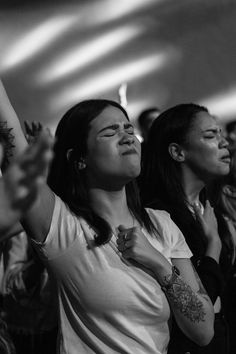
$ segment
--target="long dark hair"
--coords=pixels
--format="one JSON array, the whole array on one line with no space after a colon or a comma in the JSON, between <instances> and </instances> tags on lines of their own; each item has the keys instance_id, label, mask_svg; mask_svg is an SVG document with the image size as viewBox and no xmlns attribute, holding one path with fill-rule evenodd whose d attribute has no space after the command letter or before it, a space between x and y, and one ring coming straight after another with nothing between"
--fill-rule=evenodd
<instances>
[{"instance_id":1,"label":"long dark hair","mask_svg":"<svg viewBox=\"0 0 236 354\"><path fill-rule=\"evenodd\" d=\"M199 253L199 240L200 226L196 225L196 221L193 217L187 206L186 196L182 186L180 165L170 156L168 146L172 143L183 144L188 142L188 134L194 123L196 116L199 112L208 112L207 108L191 103L187 104L180 104L164 111L155 119L150 129L144 157L141 179L141 193L144 204L156 209L165 209L170 213L172 218L186 237L190 229L192 230L191 237L191 248L194 255L195 252ZM204 247L204 242L201 246L200 253L203 253ZM203 191L202 195L204 199L206 194Z\"/></svg>"},{"instance_id":2,"label":"long dark hair","mask_svg":"<svg viewBox=\"0 0 236 354\"><path fill-rule=\"evenodd\" d=\"M181 173L179 163L174 160L170 155L168 150L170 143L185 144L188 140L188 134L195 120L197 113L202 112L209 112L205 107L190 103L191 104L180 104L162 112L155 120L150 130L146 147L146 151L143 164L142 177L143 194L145 201L149 201L153 199L153 197L163 199L170 203L174 200L175 204L182 204L185 199L185 197L181 181Z\"/></svg>"},{"instance_id":3,"label":"long dark hair","mask_svg":"<svg viewBox=\"0 0 236 354\"><path fill-rule=\"evenodd\" d=\"M128 114L121 105L114 101L103 99L93 99L78 103L67 111L60 121L56 130L56 142L54 148L54 158L52 162L48 178L48 184L52 189L68 206L73 213L80 217L83 217L96 232L95 243L98 245L108 242L111 236L111 227L106 221L93 211L88 194L88 189L85 170L81 170L76 167L77 163L86 156L87 148L87 141L90 129L90 123L106 108L110 106L114 107L122 111L128 121L129 119ZM145 226L148 231L155 231L155 228L145 209L141 205L138 190L135 179L126 185L127 204L133 216L138 220L140 224Z\"/></svg>"}]
</instances>

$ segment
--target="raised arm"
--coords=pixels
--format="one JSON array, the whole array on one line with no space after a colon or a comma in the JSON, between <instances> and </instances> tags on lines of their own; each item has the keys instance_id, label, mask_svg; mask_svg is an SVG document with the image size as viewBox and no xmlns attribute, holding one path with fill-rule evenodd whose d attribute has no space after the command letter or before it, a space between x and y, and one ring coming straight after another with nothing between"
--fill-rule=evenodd
<instances>
[{"instance_id":1,"label":"raised arm","mask_svg":"<svg viewBox=\"0 0 236 354\"><path fill-rule=\"evenodd\" d=\"M45 182L37 186L37 193L35 193L35 201L24 213L22 221L23 225L29 236L34 238L39 241L43 241L45 238L49 230L54 206L54 195ZM26 140L19 120L11 104L1 81L0 82L0 122L6 122L8 128L12 128L11 133L14 136L12 152L10 159L15 160L22 153L24 152L28 145ZM24 173L25 168L32 169L39 172L43 162L37 159L45 149L45 140L43 140L26 153L23 164L18 172Z\"/></svg>"}]
</instances>

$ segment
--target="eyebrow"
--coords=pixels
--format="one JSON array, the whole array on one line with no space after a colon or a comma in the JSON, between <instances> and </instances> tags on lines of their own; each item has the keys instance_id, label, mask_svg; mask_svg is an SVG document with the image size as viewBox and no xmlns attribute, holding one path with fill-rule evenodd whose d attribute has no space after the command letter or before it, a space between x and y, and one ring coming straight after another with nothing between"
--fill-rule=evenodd
<instances>
[{"instance_id":1,"label":"eyebrow","mask_svg":"<svg viewBox=\"0 0 236 354\"><path fill-rule=\"evenodd\" d=\"M115 130L119 128L121 126L118 124L112 124L114 125L110 125L105 127L101 129L98 133L100 133L108 129L110 129ZM124 125L124 129L127 129L132 127L133 129L133 125L130 123L125 123Z\"/></svg>"}]
</instances>

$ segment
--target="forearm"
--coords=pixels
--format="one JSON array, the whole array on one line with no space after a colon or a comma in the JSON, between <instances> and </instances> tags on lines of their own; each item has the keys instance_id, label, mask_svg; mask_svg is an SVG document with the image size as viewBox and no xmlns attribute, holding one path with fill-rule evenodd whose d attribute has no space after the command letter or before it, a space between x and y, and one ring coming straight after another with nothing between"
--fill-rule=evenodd
<instances>
[{"instance_id":1,"label":"forearm","mask_svg":"<svg viewBox=\"0 0 236 354\"><path fill-rule=\"evenodd\" d=\"M207 345L213 337L213 329L214 315L212 303L202 287L191 286L180 273L179 276L172 267L172 270L168 269L165 274L163 270L159 270L157 277L160 284L167 297L172 311L179 326L186 336L199 345Z\"/></svg>"},{"instance_id":2,"label":"forearm","mask_svg":"<svg viewBox=\"0 0 236 354\"><path fill-rule=\"evenodd\" d=\"M222 271L219 264L211 257L206 256L201 259L201 261L196 266L196 268L203 285L207 292L213 304L214 304L218 296L222 295L222 291L224 286L224 279Z\"/></svg>"},{"instance_id":3,"label":"forearm","mask_svg":"<svg viewBox=\"0 0 236 354\"><path fill-rule=\"evenodd\" d=\"M178 275L174 276L172 275L166 278L166 286L163 288L168 299L172 311L179 326L184 333L188 337L199 345L207 345L213 337L213 327L214 315L212 305L207 295L199 289L198 291L193 290L190 285L187 284L181 276Z\"/></svg>"},{"instance_id":4,"label":"forearm","mask_svg":"<svg viewBox=\"0 0 236 354\"><path fill-rule=\"evenodd\" d=\"M0 81L0 122L6 122L7 126L7 128L12 128L11 133L14 137L13 143L14 147L12 150L12 155L11 157L13 158L23 151L26 147L28 145L26 140L19 120L17 116L15 111L12 106L6 92L1 80Z\"/></svg>"},{"instance_id":5,"label":"forearm","mask_svg":"<svg viewBox=\"0 0 236 354\"><path fill-rule=\"evenodd\" d=\"M205 255L206 256L213 258L218 264L222 247L222 244L219 237L217 239L213 239L208 241L207 247Z\"/></svg>"}]
</instances>

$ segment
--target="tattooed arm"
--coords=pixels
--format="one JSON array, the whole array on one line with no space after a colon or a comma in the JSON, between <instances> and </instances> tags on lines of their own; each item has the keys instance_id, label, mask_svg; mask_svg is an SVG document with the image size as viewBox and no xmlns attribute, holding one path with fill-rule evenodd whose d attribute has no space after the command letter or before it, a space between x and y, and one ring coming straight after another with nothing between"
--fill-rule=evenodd
<instances>
[{"instance_id":1,"label":"tattooed arm","mask_svg":"<svg viewBox=\"0 0 236 354\"><path fill-rule=\"evenodd\" d=\"M148 240L143 234L141 229L138 227L127 229L120 225L119 232L117 240L118 248L124 258L130 258L150 269L154 274L165 293L169 301L170 306L178 324L184 334L197 344L201 346L208 344L213 336L214 313L212 304L192 266L191 261L186 258L173 258L171 263L179 269L179 275L175 272L169 262Z\"/></svg>"},{"instance_id":2,"label":"tattooed arm","mask_svg":"<svg viewBox=\"0 0 236 354\"><path fill-rule=\"evenodd\" d=\"M212 303L204 288L198 275L189 259L172 259L172 263L177 267L177 273L173 269L171 274L164 275L162 282L164 291L169 301L169 303L178 325L181 329L188 337L199 345L207 345L212 338L213 334L213 329L214 315Z\"/></svg>"},{"instance_id":3,"label":"tattooed arm","mask_svg":"<svg viewBox=\"0 0 236 354\"><path fill-rule=\"evenodd\" d=\"M23 226L26 230L28 235L30 236L32 235L36 240L40 241L44 240L48 232L50 226L54 204L54 195L51 190L47 187L46 183L42 183L39 185L37 185L37 197L31 207L27 211L24 215L24 220L22 219ZM10 130L12 137L11 143L12 147L11 152L8 157L10 163L20 155L24 152L28 145L25 137L19 120L14 109L13 109L1 80L0 81L0 122L4 124L6 129ZM35 162L36 165L36 159Z\"/></svg>"}]
</instances>

